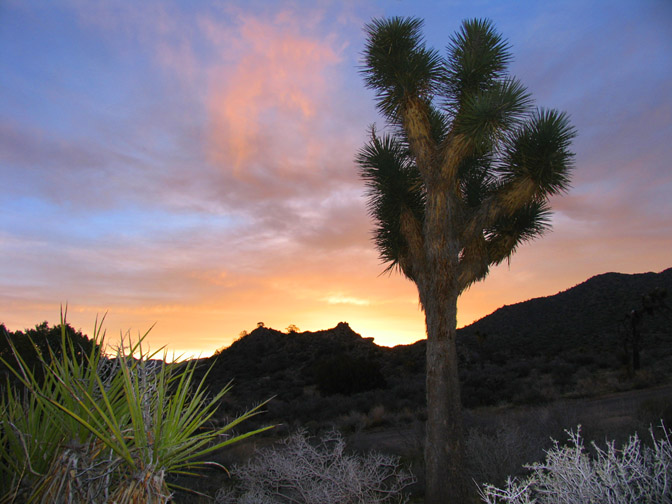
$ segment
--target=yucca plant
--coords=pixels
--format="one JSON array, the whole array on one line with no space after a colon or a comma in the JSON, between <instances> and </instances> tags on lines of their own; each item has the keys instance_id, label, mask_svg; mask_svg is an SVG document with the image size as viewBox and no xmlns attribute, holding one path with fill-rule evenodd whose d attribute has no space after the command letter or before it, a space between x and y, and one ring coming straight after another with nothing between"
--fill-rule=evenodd
<instances>
[{"instance_id":1,"label":"yucca plant","mask_svg":"<svg viewBox=\"0 0 672 504\"><path fill-rule=\"evenodd\" d=\"M223 427L209 429L209 422L230 385L210 396L205 386L206 374L198 383L194 381L195 361L178 366L167 363L165 351L158 365L150 365L161 350L151 353L142 348L142 343L147 333L135 342L122 340L114 359L107 358L100 351L104 346L104 332L96 321L93 350L79 359L74 345L62 331L62 358L57 358L51 349L49 359L39 356L44 378L39 379L13 347L17 365L13 367L3 360L23 386L22 392L8 383L0 399L1 424L0 429L0 485L3 489L0 502L104 503L164 503L171 499L171 486L165 477L169 474L197 474L198 469L210 464L204 457L214 451L270 428L266 427L236 436L230 433L238 424L258 413L263 404L256 406ZM61 316L61 327L65 329L65 317Z\"/></svg>"},{"instance_id":2,"label":"yucca plant","mask_svg":"<svg viewBox=\"0 0 672 504\"><path fill-rule=\"evenodd\" d=\"M46 471L58 448L58 443L43 443L48 432L55 433L59 427L53 416L49 414L35 395L12 387L8 380L0 399L0 487L3 491L0 495L0 502L13 502L18 496L20 489L29 487L36 483L38 476Z\"/></svg>"}]
</instances>

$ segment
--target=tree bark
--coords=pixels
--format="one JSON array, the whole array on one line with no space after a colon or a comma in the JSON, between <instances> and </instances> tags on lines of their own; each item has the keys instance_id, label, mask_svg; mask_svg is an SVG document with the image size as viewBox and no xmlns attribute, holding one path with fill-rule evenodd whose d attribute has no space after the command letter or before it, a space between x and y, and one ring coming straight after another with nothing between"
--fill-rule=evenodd
<instances>
[{"instance_id":1,"label":"tree bark","mask_svg":"<svg viewBox=\"0 0 672 504\"><path fill-rule=\"evenodd\" d=\"M446 181L440 178L428 185L424 230L424 269L417 282L420 300L425 312L427 332L426 374L427 413L425 455L426 487L425 504L464 504L470 502L468 485L464 465L464 441L456 341L457 327L457 301L460 293L459 236L457 232L459 216L457 200Z\"/></svg>"},{"instance_id":2,"label":"tree bark","mask_svg":"<svg viewBox=\"0 0 672 504\"><path fill-rule=\"evenodd\" d=\"M470 501L470 494L465 475L464 458L464 441L456 343L456 320L458 291L454 289L448 299L444 298L442 303L437 299L429 300L424 306L428 333L426 358L427 362L427 414L425 451L426 481L425 504L462 504Z\"/></svg>"}]
</instances>

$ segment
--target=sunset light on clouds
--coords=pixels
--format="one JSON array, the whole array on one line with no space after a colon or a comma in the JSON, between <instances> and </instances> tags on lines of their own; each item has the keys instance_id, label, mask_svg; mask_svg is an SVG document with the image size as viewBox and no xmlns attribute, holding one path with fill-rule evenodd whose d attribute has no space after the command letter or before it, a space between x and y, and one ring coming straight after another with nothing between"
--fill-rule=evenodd
<instances>
[{"instance_id":1,"label":"sunset light on clouds","mask_svg":"<svg viewBox=\"0 0 672 504\"><path fill-rule=\"evenodd\" d=\"M489 17L513 46L512 72L528 87L539 106L567 111L577 129L576 166L570 193L552 200L555 227L547 236L523 248L460 298L458 325L468 324L507 304L556 293L603 272L657 272L672 266L672 30L672 4L665 0L589 1L307 1L76 1L48 2L10 0L0 3L0 185L3 191L0 216L0 322L15 331L46 321L58 323L60 304L67 305L70 324L91 335L96 317L107 313L105 325L110 340L129 330L134 336L154 326L148 338L153 349L165 345L170 352L209 355L260 323L281 330L293 323L302 330L328 329L345 320L357 332L381 345L408 344L424 337L424 321L414 285L397 273L385 274L372 241L363 183L353 162L372 122L384 127L359 72L365 24L373 18L400 15L424 18L427 43L442 51L464 18Z\"/></svg>"}]
</instances>

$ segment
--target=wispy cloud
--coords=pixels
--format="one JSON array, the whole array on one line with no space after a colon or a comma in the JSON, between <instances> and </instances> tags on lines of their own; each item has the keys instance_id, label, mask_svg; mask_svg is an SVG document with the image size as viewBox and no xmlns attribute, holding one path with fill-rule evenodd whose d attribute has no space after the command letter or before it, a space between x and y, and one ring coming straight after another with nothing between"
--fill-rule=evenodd
<instances>
[{"instance_id":1,"label":"wispy cloud","mask_svg":"<svg viewBox=\"0 0 672 504\"><path fill-rule=\"evenodd\" d=\"M513 2L450 3L272 2L249 0L212 2L70 0L37 8L28 1L3 4L0 37L0 184L4 190L0 226L0 322L17 329L57 316L59 303L68 302L73 323L88 331L96 315L109 310L107 321L113 333L131 328L143 331L157 321L153 339L174 348L214 350L261 320L280 329L294 323L303 329L320 329L346 320L359 332L386 344L417 339L425 334L414 285L398 275L386 276L371 241L371 227L353 158L376 114L373 93L365 89L357 72L363 41L362 25L374 16L415 15L425 18L429 40L447 43L446 20L456 27L460 17L488 16L514 41L514 73L529 86L541 106L565 109L578 129L574 186L568 195L553 200L555 232L520 251L460 299L459 324L469 323L504 304L564 289L606 269L629 272L670 266L672 151L672 104L667 89L672 69L665 49L672 41L666 22L671 10L665 1L638 6L621 3L602 13L582 1L522 8Z\"/></svg>"},{"instance_id":2,"label":"wispy cloud","mask_svg":"<svg viewBox=\"0 0 672 504\"><path fill-rule=\"evenodd\" d=\"M323 299L330 304L350 304L358 306L367 306L370 304L369 300L349 296L345 296L341 294L332 294Z\"/></svg>"},{"instance_id":3,"label":"wispy cloud","mask_svg":"<svg viewBox=\"0 0 672 504\"><path fill-rule=\"evenodd\" d=\"M314 166L319 150L313 143L318 140L316 128L325 118L325 98L330 90L328 72L342 60L330 39L317 39L301 35L296 17L282 11L272 20L261 20L248 15L242 16L234 30L228 30L226 35L213 37L222 50L234 48L235 61L225 67L214 70L211 77L209 107L211 122L210 153L216 163L226 169L232 169L236 177L244 180L263 179L266 171L272 170L274 174L292 179ZM225 30L208 21L209 32Z\"/></svg>"}]
</instances>

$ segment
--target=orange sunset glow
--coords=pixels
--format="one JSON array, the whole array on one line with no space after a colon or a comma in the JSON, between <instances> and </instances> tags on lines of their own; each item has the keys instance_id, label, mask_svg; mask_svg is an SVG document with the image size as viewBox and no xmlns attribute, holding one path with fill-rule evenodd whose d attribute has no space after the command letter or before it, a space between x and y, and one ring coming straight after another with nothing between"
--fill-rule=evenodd
<instances>
[{"instance_id":1,"label":"orange sunset glow","mask_svg":"<svg viewBox=\"0 0 672 504\"><path fill-rule=\"evenodd\" d=\"M467 325L502 306L559 292L602 272L658 272L672 266L672 65L670 61L672 8L667 1L616 2L608 9L576 0L550 4L531 2L264 1L250 2L167 1L119 2L69 0L52 4L11 0L0 5L0 187L4 188L0 222L0 320L9 330L21 330L45 321L58 324L61 305L67 305L68 322L91 336L96 318L104 315L108 341L128 332L135 336L149 330L149 346L182 356L209 356L261 322L280 331L292 324L309 331L328 329L345 320L353 330L386 346L412 343L426 336L415 286L396 272L387 275L371 240L372 223L367 214L364 183L360 180L354 160L372 123L385 127L359 74L365 24L375 17L416 16L424 19L428 44L442 51L464 18L488 17L510 42L515 59L510 70L528 87L539 106L567 111L577 129L575 169L569 194L553 199L553 232L523 248L460 298L457 327Z\"/></svg>"}]
</instances>

